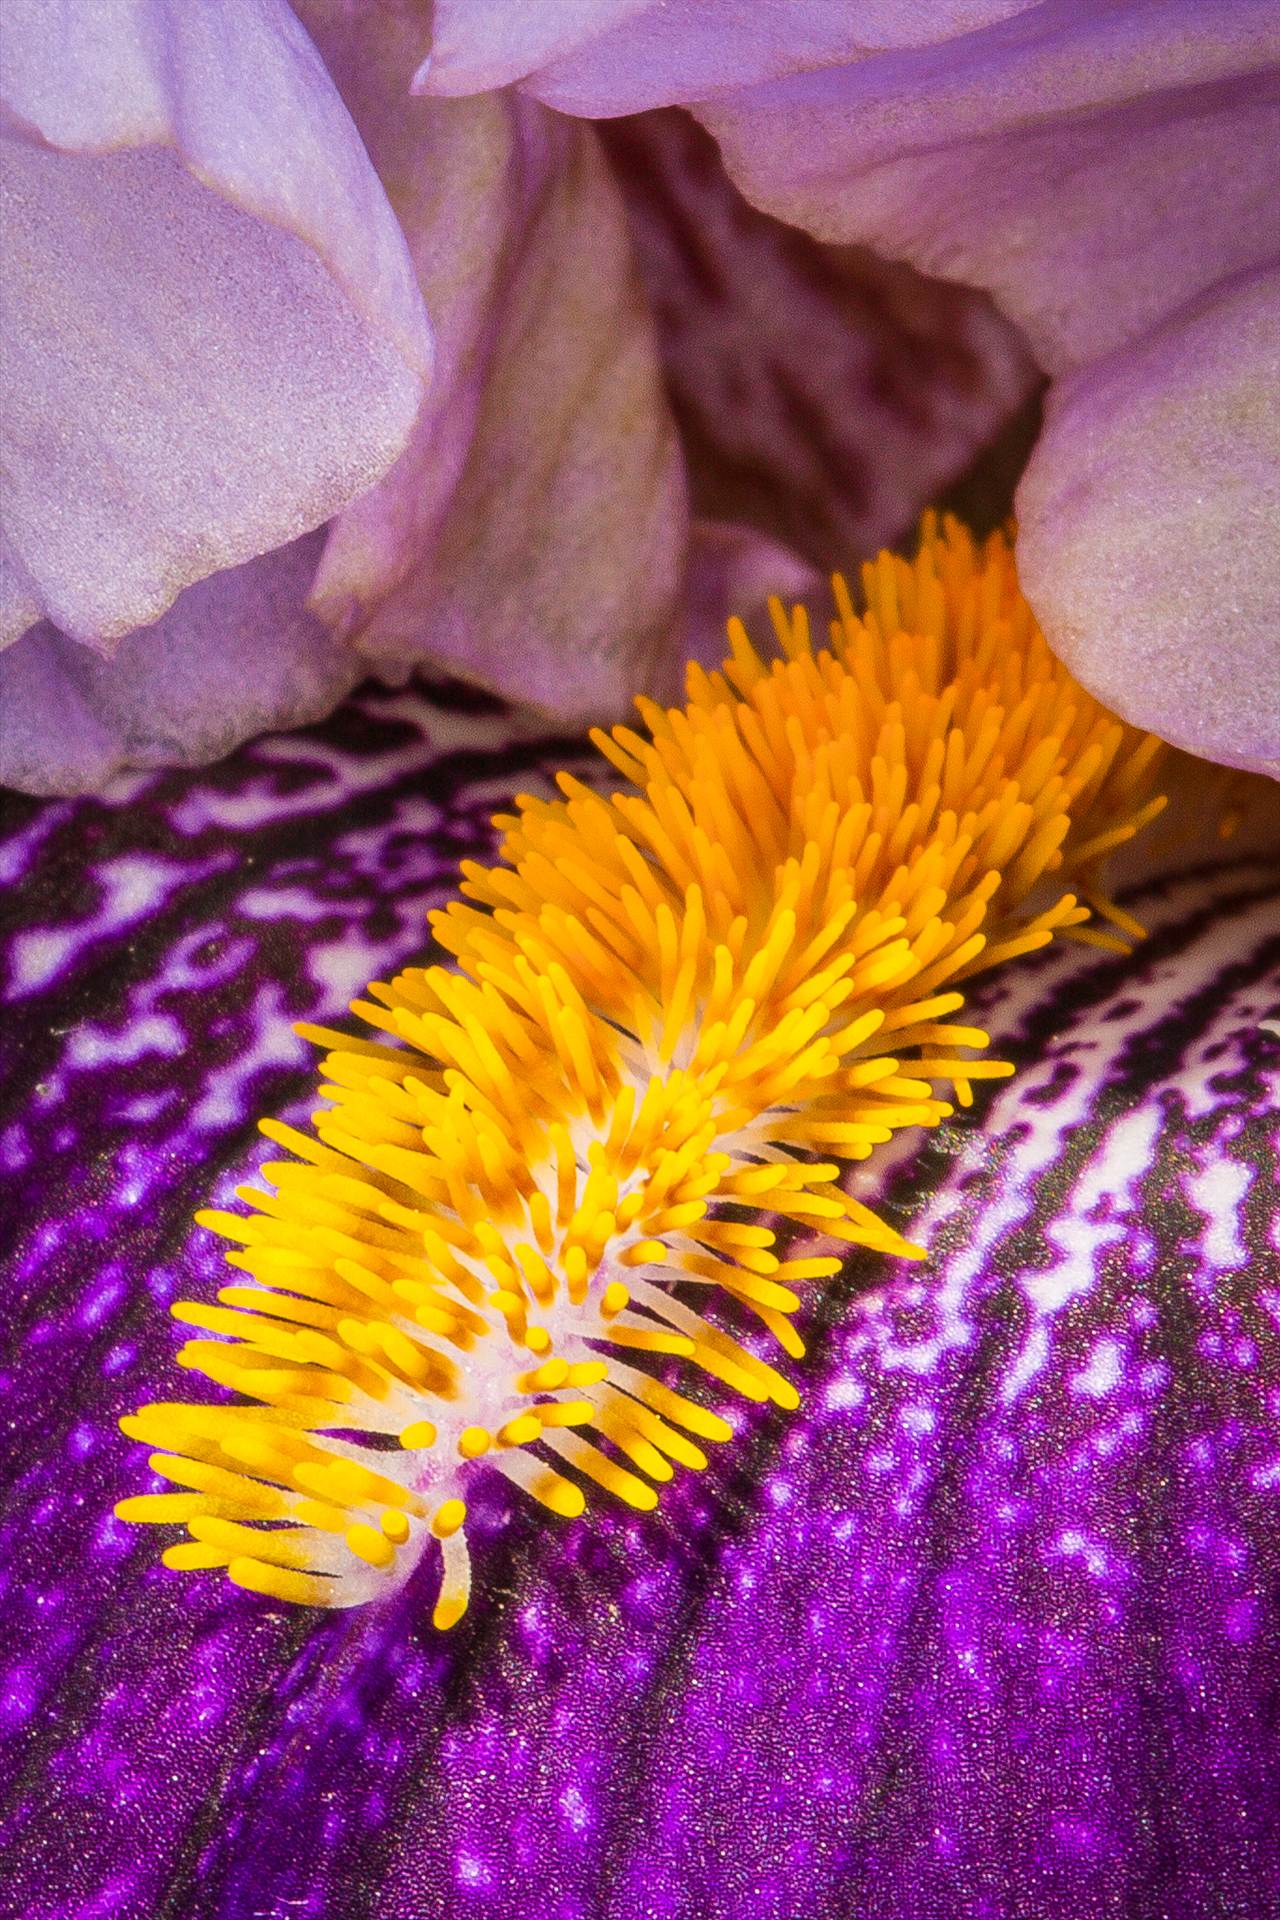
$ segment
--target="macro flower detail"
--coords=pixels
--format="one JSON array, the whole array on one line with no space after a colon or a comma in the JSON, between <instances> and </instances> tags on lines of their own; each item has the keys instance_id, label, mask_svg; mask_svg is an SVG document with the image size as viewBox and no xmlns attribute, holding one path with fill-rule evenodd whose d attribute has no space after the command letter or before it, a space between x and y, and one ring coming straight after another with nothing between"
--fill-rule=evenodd
<instances>
[{"instance_id":1,"label":"macro flower detail","mask_svg":"<svg viewBox=\"0 0 1280 1920\"><path fill-rule=\"evenodd\" d=\"M0 65L0 274L12 346L0 371L0 1240L6 1336L0 1367L0 1920L1253 1920L1280 1878L1280 542L1280 38L1273 0L852 0L92 0L8 0Z\"/></svg>"},{"instance_id":2,"label":"macro flower detail","mask_svg":"<svg viewBox=\"0 0 1280 1920\"><path fill-rule=\"evenodd\" d=\"M174 1312L198 1333L178 1357L241 1402L154 1404L121 1422L176 1491L133 1496L116 1509L124 1519L185 1524L189 1538L163 1555L178 1570L225 1569L233 1582L282 1600L347 1607L392 1590L436 1541L443 1566L435 1624L453 1625L470 1597L467 1492L486 1462L560 1516L583 1511L582 1478L640 1510L679 1466L699 1470L731 1425L686 1390L699 1373L748 1401L798 1404L782 1366L805 1351L792 1321L807 1288L840 1269L831 1245L921 1255L841 1185L842 1173L906 1128L934 1126L971 1100L973 1082L1007 1074L979 1028L955 1023L967 978L1065 935L1120 950L1143 929L1107 895L1104 861L1161 811L1162 744L1110 716L1054 658L1019 590L1008 543L927 519L914 560L883 554L864 570L858 608L839 579L829 645L815 648L804 608L772 609L781 658L766 664L738 622L721 672L691 666L684 710L640 702L648 738L622 727L596 741L629 786L608 796L565 774L559 800L522 799L495 866L463 865L463 900L430 917L453 966L410 967L353 1005L379 1038L304 1029L329 1049L313 1135L268 1121L262 1130L296 1157L262 1169L271 1190L240 1190L252 1212L201 1217L242 1249L228 1257L246 1279ZM678 1388L649 1369L655 1359L686 1363Z\"/></svg>"},{"instance_id":3,"label":"macro flower detail","mask_svg":"<svg viewBox=\"0 0 1280 1920\"><path fill-rule=\"evenodd\" d=\"M983 296L930 284L886 261L851 263L747 213L745 203L686 116L650 116L639 143L662 160L662 193L590 124L511 88L440 99L413 87L428 47L471 30L420 0L367 8L323 0L228 0L217 6L106 0L69 35L56 8L16 0L5 23L0 244L10 317L0 568L0 782L46 796L100 791L121 771L214 761L249 736L327 715L369 674L398 685L414 670L451 673L577 727L619 718L636 691L676 699L682 661L721 633L729 606L717 560L727 536L771 592L791 590L797 557L752 534L803 521L825 568L897 538L996 436L1036 378L1020 336ZM825 391L812 380L815 348L832 357ZM762 306L790 315L785 330L758 323Z\"/></svg>"},{"instance_id":4,"label":"macro flower detail","mask_svg":"<svg viewBox=\"0 0 1280 1920\"><path fill-rule=\"evenodd\" d=\"M707 0L539 8L539 32L509 33L501 12L454 0L434 11L431 56L416 85L438 95L467 94L509 79L560 112L607 119L683 103L715 138L731 178L749 201L832 248L853 243L965 289L985 289L1051 380L1045 423L1017 501L1021 578L1048 638L1085 686L1128 719L1201 756L1277 775L1280 759L1276 632L1280 603L1280 408L1275 327L1280 37L1269 0L1145 6L1114 0L984 0L926 7L802 0L780 7Z\"/></svg>"}]
</instances>

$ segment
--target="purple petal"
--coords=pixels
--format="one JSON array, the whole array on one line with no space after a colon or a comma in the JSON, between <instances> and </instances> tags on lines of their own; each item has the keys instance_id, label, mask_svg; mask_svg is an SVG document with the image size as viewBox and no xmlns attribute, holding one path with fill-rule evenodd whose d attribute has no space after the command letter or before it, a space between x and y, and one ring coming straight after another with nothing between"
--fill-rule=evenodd
<instances>
[{"instance_id":1,"label":"purple petal","mask_svg":"<svg viewBox=\"0 0 1280 1920\"><path fill-rule=\"evenodd\" d=\"M1228 339L1240 294L1209 298L1274 258L1279 49L1273 9L1245 0L1220 8L1137 9L1053 4L946 45L798 78L712 104L704 114L749 198L829 241L864 241L929 271L985 288L1023 329L1043 367L1070 380L1051 401L1051 426L1020 499L1028 517L1027 588L1051 639L1095 690L1135 722L1230 763L1267 767L1276 762L1276 489L1280 448L1265 413L1276 371L1263 314L1234 340Z\"/></svg>"},{"instance_id":2,"label":"purple petal","mask_svg":"<svg viewBox=\"0 0 1280 1920\"><path fill-rule=\"evenodd\" d=\"M1 1862L14 1912L121 1920L234 1920L302 1914L437 1920L539 1917L838 1920L849 1914L1246 1915L1280 1870L1274 1809L1280 1776L1270 1717L1280 1673L1277 1392L1276 1038L1263 1027L1280 998L1276 870L1245 862L1156 888L1141 901L1154 935L1133 961L1056 950L996 978L983 1017L1023 1071L985 1107L883 1177L895 1219L931 1237L925 1269L856 1259L815 1316L799 1414L755 1419L702 1479L675 1486L651 1520L607 1514L560 1530L495 1497L478 1559L483 1601L451 1639L430 1632L421 1582L389 1609L312 1623L205 1580L170 1577L108 1509L134 1475L113 1416L173 1380L166 1301L215 1280L219 1261L187 1218L256 1165L252 1113L307 1111L314 1081L288 1020L332 1017L356 986L413 956L459 857L483 852L492 807L567 757L563 746L516 744L502 715L404 694L363 695L323 729L259 743L215 768L139 781L128 803L9 804L0 875L11 888L1 1152L16 1250L5 1395L11 1484L3 1543L7 1732Z\"/></svg>"},{"instance_id":3,"label":"purple petal","mask_svg":"<svg viewBox=\"0 0 1280 1920\"><path fill-rule=\"evenodd\" d=\"M1274 10L1262 0L1240 0L1208 11L1186 0L1174 7L1138 8L1054 0L970 36L797 78L716 101L704 113L736 181L752 202L830 242L862 242L938 276L985 288L1024 331L1045 370L1056 373L1113 348L1216 282L1271 257L1275 249L1276 32Z\"/></svg>"},{"instance_id":4,"label":"purple petal","mask_svg":"<svg viewBox=\"0 0 1280 1920\"><path fill-rule=\"evenodd\" d=\"M6 18L4 162L10 443L3 544L10 640L42 612L74 638L101 645L159 616L185 584L305 533L378 478L403 447L431 360L423 306L402 239L355 129L309 41L283 0L233 0L217 8L111 0L68 24L59 9L19 0Z\"/></svg>"},{"instance_id":5,"label":"purple petal","mask_svg":"<svg viewBox=\"0 0 1280 1920\"><path fill-rule=\"evenodd\" d=\"M616 713L652 675L675 610L688 525L679 448L664 395L652 327L632 260L624 210L594 132L511 94L458 103L407 100L402 87L417 35L391 21L374 37L355 33L329 8L311 4L307 16L386 182L439 330L436 387L402 458L380 485L337 518L311 604L376 664L434 662L498 692L576 719Z\"/></svg>"},{"instance_id":6,"label":"purple petal","mask_svg":"<svg viewBox=\"0 0 1280 1920\"><path fill-rule=\"evenodd\" d=\"M825 584L812 566L783 544L735 522L694 521L678 620L672 632L667 655L669 670L665 678L656 674L650 691L655 698L681 705L685 698L685 674L688 661L696 660L710 671L719 666L726 655L726 624L731 617L761 616L768 598L775 594L788 601L817 599Z\"/></svg>"},{"instance_id":7,"label":"purple petal","mask_svg":"<svg viewBox=\"0 0 1280 1920\"><path fill-rule=\"evenodd\" d=\"M646 0L540 0L536 6L506 8L493 6L490 0L437 0L432 9L430 51L415 77L415 91L444 95L466 95L501 88L592 41L647 6Z\"/></svg>"},{"instance_id":8,"label":"purple petal","mask_svg":"<svg viewBox=\"0 0 1280 1920\"><path fill-rule=\"evenodd\" d=\"M356 654L326 631L305 605L323 544L322 531L188 587L156 624L128 633L108 660L43 622L0 655L0 782L35 794L97 791L119 770L214 760L251 734L320 717L337 703L367 670Z\"/></svg>"},{"instance_id":9,"label":"purple petal","mask_svg":"<svg viewBox=\"0 0 1280 1920\"><path fill-rule=\"evenodd\" d=\"M1240 280L1144 339L1058 383L1051 397L1046 426L1019 491L1019 566L1024 586L1054 647L1098 697L1131 720L1204 757L1280 775L1280 335L1276 322L1280 275L1273 273Z\"/></svg>"},{"instance_id":10,"label":"purple petal","mask_svg":"<svg viewBox=\"0 0 1280 1920\"><path fill-rule=\"evenodd\" d=\"M480 0L444 0L436 9L431 58L418 83L427 91L464 94L530 74L528 89L561 111L595 117L625 114L656 106L697 100L718 92L865 55L880 48L940 42L1021 10L1030 0L935 0L927 9L898 0L859 0L855 6L824 0L655 0L560 0L525 10L496 9Z\"/></svg>"},{"instance_id":11,"label":"purple petal","mask_svg":"<svg viewBox=\"0 0 1280 1920\"><path fill-rule=\"evenodd\" d=\"M607 124L601 131L625 194L638 259L657 321L667 383L681 435L695 510L720 520L740 520L793 547L825 574L905 535L1035 390L1039 379L1019 336L980 295L920 278L913 270L854 249L824 247L752 208L729 182L712 142L688 115L675 109ZM1012 491L992 517L1008 514Z\"/></svg>"}]
</instances>

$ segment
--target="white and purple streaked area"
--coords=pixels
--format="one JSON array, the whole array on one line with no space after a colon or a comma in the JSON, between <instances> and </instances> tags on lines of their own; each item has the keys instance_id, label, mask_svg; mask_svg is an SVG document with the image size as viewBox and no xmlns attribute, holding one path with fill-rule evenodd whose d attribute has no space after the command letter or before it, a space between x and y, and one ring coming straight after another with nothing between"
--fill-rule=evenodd
<instances>
[{"instance_id":1,"label":"white and purple streaked area","mask_svg":"<svg viewBox=\"0 0 1280 1920\"><path fill-rule=\"evenodd\" d=\"M703 1476L676 1481L655 1514L557 1524L494 1483L476 1494L472 1539L487 1600L447 1639L430 1628L431 1568L385 1605L330 1619L277 1608L209 1576L173 1577L110 1508L138 1479L117 1415L182 1389L166 1302L220 1284L219 1249L190 1219L257 1167L256 1116L309 1111L314 1068L290 1021L335 1019L351 991L422 952L426 910L448 896L457 860L487 849L491 810L580 757L574 744L531 741L473 694L362 694L333 723L255 745L205 771L135 776L117 798L52 805L11 798L0 821L7 936L0 1122L5 1272L1 1909L37 1920L284 1920L311 1914L354 1920L833 1920L987 1915L992 1920L1252 1919L1279 1876L1280 1216L1280 874L1257 859L1234 857L1134 896L1153 936L1132 960L1060 949L1011 967L974 1002L1018 1075L914 1152L866 1169L890 1218L933 1248L923 1268L858 1255L808 1314L799 1413L753 1416Z\"/></svg>"}]
</instances>

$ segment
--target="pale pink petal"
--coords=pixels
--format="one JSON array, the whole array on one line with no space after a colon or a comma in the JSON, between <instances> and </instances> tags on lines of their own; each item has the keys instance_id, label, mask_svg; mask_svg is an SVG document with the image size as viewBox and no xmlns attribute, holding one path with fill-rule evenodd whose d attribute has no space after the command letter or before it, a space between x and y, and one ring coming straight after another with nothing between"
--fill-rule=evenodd
<instances>
[{"instance_id":1,"label":"pale pink petal","mask_svg":"<svg viewBox=\"0 0 1280 1920\"><path fill-rule=\"evenodd\" d=\"M749 91L701 108L736 179L751 199L829 241L865 242L933 273L989 289L1060 383L1050 394L1049 426L1023 486L1020 560L1050 637L1097 693L1134 719L1208 755L1241 765L1272 766L1277 758L1276 474L1280 451L1261 414L1264 382L1276 378L1260 291L1245 285L1278 251L1276 155L1280 148L1280 24L1269 0L1142 7L1054 1L946 46L891 55Z\"/></svg>"},{"instance_id":2,"label":"pale pink petal","mask_svg":"<svg viewBox=\"0 0 1280 1920\"><path fill-rule=\"evenodd\" d=\"M11 593L6 638L20 631L38 608L75 638L103 645L161 613L186 583L300 535L375 481L403 447L431 362L426 316L404 243L359 137L314 48L283 0L103 0L92 8L12 0L6 15L2 77L7 117L3 149L7 384L3 569Z\"/></svg>"},{"instance_id":3,"label":"pale pink petal","mask_svg":"<svg viewBox=\"0 0 1280 1920\"><path fill-rule=\"evenodd\" d=\"M1148 338L1060 382L1051 395L1046 426L1018 494L1020 574L1049 638L1085 684L1123 716L1204 757L1280 774L1280 278L1275 271L1241 280L1174 318Z\"/></svg>"},{"instance_id":4,"label":"pale pink petal","mask_svg":"<svg viewBox=\"0 0 1280 1920\"><path fill-rule=\"evenodd\" d=\"M495 4L493 0L435 0L430 27L430 52L415 76L414 91L445 95L468 95L501 88L576 50L647 6L649 0L517 0L517 4Z\"/></svg>"},{"instance_id":5,"label":"pale pink petal","mask_svg":"<svg viewBox=\"0 0 1280 1920\"><path fill-rule=\"evenodd\" d=\"M124 636L108 660L43 621L0 655L0 783L43 794L94 791L120 769L198 763L218 757L252 733L319 718L338 702L366 669L305 610L305 601L324 536L317 531L271 553L198 582L185 590L157 623Z\"/></svg>"},{"instance_id":6,"label":"pale pink petal","mask_svg":"<svg viewBox=\"0 0 1280 1920\"><path fill-rule=\"evenodd\" d=\"M860 249L829 248L751 208L728 180L710 137L682 110L670 109L603 124L601 132L623 187L642 273L657 321L669 391L685 449L694 510L717 519L744 521L796 549L826 574L908 534L921 511L958 477L1040 384L1021 339L984 296L935 282ZM1010 510L1012 481L995 514Z\"/></svg>"},{"instance_id":7,"label":"pale pink petal","mask_svg":"<svg viewBox=\"0 0 1280 1920\"><path fill-rule=\"evenodd\" d=\"M437 385L402 459L381 484L335 520L311 604L373 663L439 663L495 691L575 720L617 714L648 677L669 632L680 583L687 518L679 446L663 390L653 330L631 254L625 211L594 131L512 93L456 102L405 99L399 83L415 57L413 22L387 23L373 39L350 34L343 10L312 0L305 16L345 94L404 226L428 305L439 321Z\"/></svg>"},{"instance_id":8,"label":"pale pink petal","mask_svg":"<svg viewBox=\"0 0 1280 1920\"><path fill-rule=\"evenodd\" d=\"M519 7L493 5L493 0L439 0L431 59L419 84L438 93L462 93L528 74L527 88L560 111L595 117L625 114L660 105L693 101L718 92L861 56L880 48L943 41L1025 8L1032 0L829 0L595 0L545 0Z\"/></svg>"},{"instance_id":9,"label":"pale pink petal","mask_svg":"<svg viewBox=\"0 0 1280 1920\"><path fill-rule=\"evenodd\" d=\"M1145 7L1055 0L960 40L811 74L708 103L701 115L721 143L731 173L751 201L831 242L861 242L943 278L985 288L1025 333L1045 370L1056 373L1111 349L1211 285L1266 258L1276 248L1276 148L1280 127L1276 72L1280 34L1271 0L1241 0L1208 9L1195 0Z\"/></svg>"}]
</instances>

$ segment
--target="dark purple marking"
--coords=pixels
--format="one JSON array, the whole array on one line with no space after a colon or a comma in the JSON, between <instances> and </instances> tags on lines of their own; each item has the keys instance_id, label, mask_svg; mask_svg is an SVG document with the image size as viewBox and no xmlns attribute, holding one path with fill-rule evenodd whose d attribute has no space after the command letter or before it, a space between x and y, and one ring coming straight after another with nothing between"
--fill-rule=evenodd
<instances>
[{"instance_id":1,"label":"dark purple marking","mask_svg":"<svg viewBox=\"0 0 1280 1920\"><path fill-rule=\"evenodd\" d=\"M706 1475L679 1479L650 1519L600 1506L568 1526L495 1489L478 1522L475 1608L451 1637L429 1627L430 1570L387 1607L322 1619L157 1567L155 1536L114 1522L111 1503L145 1482L143 1455L114 1426L140 1399L185 1395L166 1302L219 1284L219 1249L189 1218L256 1167L255 1116L309 1111L313 1068L289 1021L336 1016L350 992L422 950L426 909L446 896L458 858L488 847L487 815L577 750L513 738L508 719L470 696L365 693L322 728L258 743L212 770L133 779L115 802L9 803L0 827L7 925L0 1122L6 1249L0 1912L30 1920L456 1920L679 1920L1062 1919L1256 1920L1280 1877L1280 1213L1276 1210L1280 1041L1262 1024L1280 1008L1280 877L1247 860L1139 896L1154 936L1131 962L1068 949L1017 965L976 997L1019 1077L906 1157L868 1169L867 1191L934 1250L923 1268L859 1257L813 1308L799 1414L749 1418Z\"/></svg>"}]
</instances>

